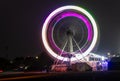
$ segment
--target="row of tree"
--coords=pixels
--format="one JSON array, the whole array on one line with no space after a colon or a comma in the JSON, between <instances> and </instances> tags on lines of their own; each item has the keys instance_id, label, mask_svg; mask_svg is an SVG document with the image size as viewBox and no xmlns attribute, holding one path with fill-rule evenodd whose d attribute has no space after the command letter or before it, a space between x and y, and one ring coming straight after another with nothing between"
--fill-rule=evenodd
<instances>
[{"instance_id":1,"label":"row of tree","mask_svg":"<svg viewBox=\"0 0 120 81\"><path fill-rule=\"evenodd\" d=\"M16 58L11 60L3 58L0 58L0 69L2 69L4 71L38 71L39 70L40 71L45 70L45 69L53 64L53 60L44 52L43 52L39 54L37 58L35 57L27 56L29 57L16 57Z\"/></svg>"}]
</instances>

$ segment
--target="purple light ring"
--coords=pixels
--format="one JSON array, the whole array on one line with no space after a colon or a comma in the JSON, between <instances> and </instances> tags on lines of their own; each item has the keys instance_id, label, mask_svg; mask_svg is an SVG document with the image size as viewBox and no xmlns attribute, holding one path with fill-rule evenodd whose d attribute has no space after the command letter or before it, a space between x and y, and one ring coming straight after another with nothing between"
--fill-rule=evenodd
<instances>
[{"instance_id":1,"label":"purple light ring","mask_svg":"<svg viewBox=\"0 0 120 81\"><path fill-rule=\"evenodd\" d=\"M61 52L62 50L56 45L54 40L53 39L53 27L55 27L55 26L57 23L58 22L62 19L66 17L70 17L71 16L76 17L80 19L84 22L87 27L88 31L88 35L87 40L90 41L92 40L92 35L93 37L92 32L92 28L91 24L87 18L81 14L79 14L72 12L66 12L68 13L64 13L60 14L60 16L57 20L57 21L54 25L52 28L51 26L49 32L51 33L48 34L49 40L50 38L50 43L51 43L53 48L58 51ZM51 37L52 34L52 39ZM52 18L51 19L52 21Z\"/></svg>"}]
</instances>

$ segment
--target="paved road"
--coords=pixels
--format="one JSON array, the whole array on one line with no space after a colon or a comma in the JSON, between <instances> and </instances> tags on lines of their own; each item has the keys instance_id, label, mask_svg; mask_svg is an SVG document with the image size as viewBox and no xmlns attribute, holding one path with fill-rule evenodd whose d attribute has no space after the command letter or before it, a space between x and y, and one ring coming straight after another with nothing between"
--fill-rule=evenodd
<instances>
[{"instance_id":1,"label":"paved road","mask_svg":"<svg viewBox=\"0 0 120 81\"><path fill-rule=\"evenodd\" d=\"M51 72L47 73L41 72L12 72L4 73L0 74L0 81L6 81L11 80L11 81L15 80L19 81L17 80L22 80L20 81L24 80L31 81L31 80L38 81L120 81L120 71L108 71L104 72L66 72L62 73L61 71L61 73Z\"/></svg>"}]
</instances>

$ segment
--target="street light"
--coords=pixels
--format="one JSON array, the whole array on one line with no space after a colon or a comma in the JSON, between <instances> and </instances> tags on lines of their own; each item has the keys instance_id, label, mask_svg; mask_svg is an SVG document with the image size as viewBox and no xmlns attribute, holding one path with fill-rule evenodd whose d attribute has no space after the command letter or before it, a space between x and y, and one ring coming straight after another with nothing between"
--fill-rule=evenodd
<instances>
[{"instance_id":1,"label":"street light","mask_svg":"<svg viewBox=\"0 0 120 81\"><path fill-rule=\"evenodd\" d=\"M34 58L38 59L40 57L37 56Z\"/></svg>"}]
</instances>

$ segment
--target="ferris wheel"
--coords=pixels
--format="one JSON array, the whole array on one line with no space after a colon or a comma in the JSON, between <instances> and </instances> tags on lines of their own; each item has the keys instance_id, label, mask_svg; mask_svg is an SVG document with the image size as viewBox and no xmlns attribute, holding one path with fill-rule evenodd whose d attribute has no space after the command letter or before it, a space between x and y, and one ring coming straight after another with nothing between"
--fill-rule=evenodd
<instances>
[{"instance_id":1,"label":"ferris wheel","mask_svg":"<svg viewBox=\"0 0 120 81\"><path fill-rule=\"evenodd\" d=\"M96 44L98 36L98 31L96 23L94 19L89 12L88 12L84 9L80 7L72 5L67 5L69 6L63 6L59 8L58 8L51 13L50 14L46 19L43 25L42 30L42 41L45 48L48 53L53 59L58 60L65 61L69 61L69 58L72 61L76 61L81 59L88 55L93 49Z\"/></svg>"}]
</instances>

